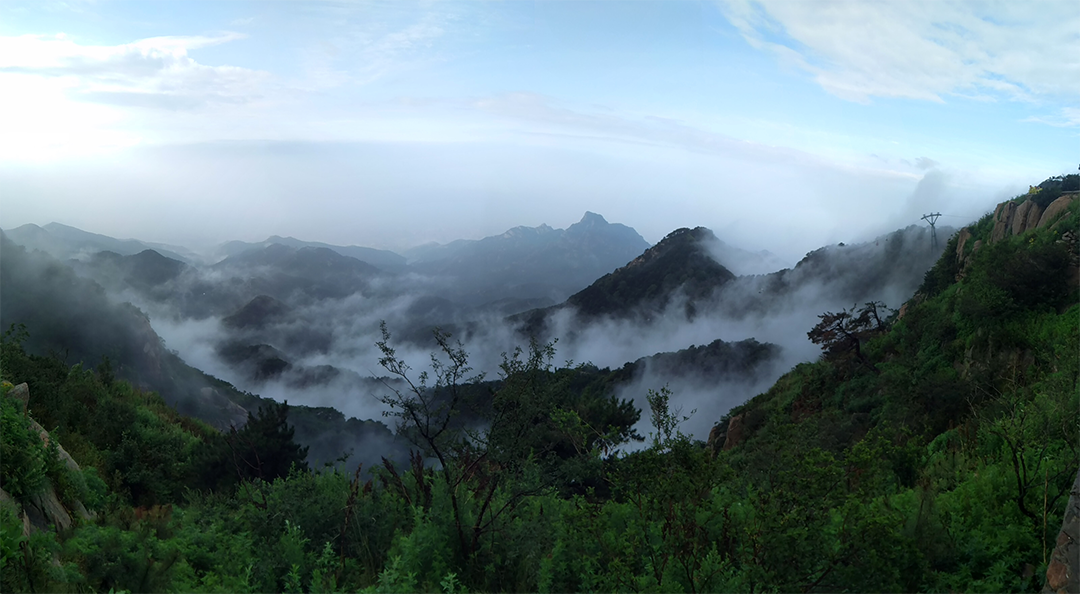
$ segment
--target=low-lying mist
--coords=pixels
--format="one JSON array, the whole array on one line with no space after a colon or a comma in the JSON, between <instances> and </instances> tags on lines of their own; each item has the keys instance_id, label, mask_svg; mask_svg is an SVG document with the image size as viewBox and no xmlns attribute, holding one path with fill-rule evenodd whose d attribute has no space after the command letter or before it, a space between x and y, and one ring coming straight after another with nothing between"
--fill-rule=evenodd
<instances>
[{"instance_id":1,"label":"low-lying mist","mask_svg":"<svg viewBox=\"0 0 1080 594\"><path fill-rule=\"evenodd\" d=\"M694 304L695 316L687 317L688 296L673 294L665 307L640 316L631 312L585 318L569 307L550 309L541 342L555 341L555 365L583 363L615 369L641 358L720 340L734 342L750 339L779 346L776 356L754 376L704 377L685 369L676 374L649 369L619 387L618 397L631 399L643 410L641 432L648 433L646 391L667 386L672 390L672 407L695 413L682 429L701 440L726 411L766 389L795 364L817 358L819 351L806 336L821 314L878 300L895 309L912 296L940 249L931 252L925 229L911 228L856 246L833 246L810 253L798 266L770 274L738 277ZM388 374L379 364L380 323L385 322L398 356L413 368L414 378L429 366L434 345L429 329L442 326L469 354L471 367L493 379L498 376L504 356L529 345L520 323L507 318L505 309L461 306L440 296L439 290L446 281L413 274L371 278L362 289L343 298L312 299L302 291L279 295L288 308L288 316L254 318L242 326L223 322L232 312L197 318L183 315L167 300L151 300L134 290L122 294L148 313L152 324L169 347L193 365L250 392L290 403L334 407L350 417L381 419L388 408L379 400L388 390L380 378ZM219 270L198 279L198 283L235 287L258 287L248 276L223 279ZM222 344L250 345L253 360L233 365L222 359ZM732 250L720 254L730 260Z\"/></svg>"}]
</instances>

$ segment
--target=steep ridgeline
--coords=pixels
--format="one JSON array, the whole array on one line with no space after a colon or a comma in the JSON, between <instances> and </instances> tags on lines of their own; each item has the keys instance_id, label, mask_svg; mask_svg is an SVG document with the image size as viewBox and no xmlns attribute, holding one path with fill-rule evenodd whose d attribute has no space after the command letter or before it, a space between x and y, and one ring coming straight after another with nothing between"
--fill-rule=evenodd
<instances>
[{"instance_id":1,"label":"steep ridgeline","mask_svg":"<svg viewBox=\"0 0 1080 594\"><path fill-rule=\"evenodd\" d=\"M107 356L118 374L140 386L158 391L184 414L204 419L220 427L243 422L248 412L236 402L238 394L228 386L185 365L178 357L167 350L143 313L128 303L117 303L110 299L100 285L77 276L68 266L39 251L30 252L0 235L0 326L6 331L12 324L24 324L31 332L25 343L28 350L37 354L58 353L71 364L82 362L89 367L97 366Z\"/></svg>"},{"instance_id":2,"label":"steep ridgeline","mask_svg":"<svg viewBox=\"0 0 1080 594\"><path fill-rule=\"evenodd\" d=\"M829 246L811 252L793 268L758 276L737 276L715 260L718 241L711 231L703 227L676 230L628 264L601 278L560 305L519 314L510 318L524 335L549 336L551 319L561 311L571 311L582 325L606 320L634 320L643 324L665 321L690 322L702 317L739 320L748 316L761 317L805 309L809 305L827 308L841 308L870 301L881 301L894 305L910 296L944 248L944 242L932 249L928 228L912 226L861 244ZM952 230L945 228L938 233L947 234Z\"/></svg>"},{"instance_id":3,"label":"steep ridgeline","mask_svg":"<svg viewBox=\"0 0 1080 594\"><path fill-rule=\"evenodd\" d=\"M696 314L696 303L710 297L717 288L735 279L735 275L714 260L706 247L717 240L711 231L703 227L693 229L683 228L671 233L660 242L618 269L600 278L559 305L535 310L512 316L509 320L517 325L522 333L531 336L547 336L550 332L548 326L549 319L559 311L572 310L585 323L606 317L620 319L635 318L647 322L665 310L675 297L685 297L682 310L684 317L691 318Z\"/></svg>"},{"instance_id":4,"label":"steep ridgeline","mask_svg":"<svg viewBox=\"0 0 1080 594\"><path fill-rule=\"evenodd\" d=\"M265 400L191 367L168 349L143 312L128 303L117 303L95 282L78 276L71 268L40 251L30 251L9 241L5 234L0 234L0 325L5 331L13 325L24 325L28 333L22 343L28 352L38 357L54 353L68 365L80 363L86 368L99 367L107 356L109 371L145 390L152 390L182 414L200 419L219 429L245 424L249 412L257 411ZM372 441L386 441L395 450L389 430L381 423L346 419L341 413L328 408L292 406L288 420L297 427L297 440L311 447L312 462L332 460L353 449L360 458L362 450ZM318 374L332 371L315 368L303 370L297 382L319 380Z\"/></svg>"},{"instance_id":5,"label":"steep ridgeline","mask_svg":"<svg viewBox=\"0 0 1080 594\"><path fill-rule=\"evenodd\" d=\"M800 364L766 392L733 409L713 429L707 448L742 481L765 532L787 536L771 541L775 551L754 559L780 590L1013 591L1074 591L1077 560L1057 531L1076 531L1076 503L1069 500L1080 461L1080 358L1080 263L1077 230L1080 225L1080 201L1075 193L1062 193L1043 206L1027 195L1002 204L991 214L954 235L918 290L892 321L868 325L854 318L823 318L813 335L824 351L821 361ZM844 544L832 549L833 534ZM848 571L864 566L863 575Z\"/></svg>"},{"instance_id":6,"label":"steep ridgeline","mask_svg":"<svg viewBox=\"0 0 1080 594\"><path fill-rule=\"evenodd\" d=\"M564 230L542 225L538 227L516 227L502 234L475 241L460 240L446 245L428 244L406 252L410 260L409 270L424 275L454 279L449 298L467 305L479 305L497 300L547 298L557 302L631 259L650 246L634 229L624 225L609 223L600 215L588 211L579 222Z\"/></svg>"},{"instance_id":7,"label":"steep ridgeline","mask_svg":"<svg viewBox=\"0 0 1080 594\"><path fill-rule=\"evenodd\" d=\"M946 248L944 240L933 246L928 228L913 225L863 243L822 247L807 254L794 268L760 276L742 277L719 292L717 305L725 314L734 316L761 315L793 308L808 300L820 302L833 307L849 307L871 301L881 301L893 307L909 298L922 281L923 277ZM954 228L944 226L936 230L940 237L949 237Z\"/></svg>"},{"instance_id":8,"label":"steep ridgeline","mask_svg":"<svg viewBox=\"0 0 1080 594\"><path fill-rule=\"evenodd\" d=\"M719 287L735 279L735 275L719 264L710 256L703 244L716 240L711 231L703 227L692 229L680 229L671 233L655 246L617 270L601 278L585 289L571 296L566 303L586 317L596 317L604 315L622 315L645 308L652 310L664 310L677 293L686 298L685 313L689 319L696 315L695 304L708 297Z\"/></svg>"}]
</instances>

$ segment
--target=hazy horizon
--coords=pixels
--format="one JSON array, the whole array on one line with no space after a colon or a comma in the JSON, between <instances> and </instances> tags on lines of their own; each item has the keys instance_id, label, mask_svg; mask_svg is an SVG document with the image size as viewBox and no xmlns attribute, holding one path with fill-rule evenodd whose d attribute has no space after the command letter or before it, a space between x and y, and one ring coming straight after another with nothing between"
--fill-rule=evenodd
<instances>
[{"instance_id":1,"label":"hazy horizon","mask_svg":"<svg viewBox=\"0 0 1080 594\"><path fill-rule=\"evenodd\" d=\"M0 6L0 85L13 91L0 96L0 228L58 222L95 233L200 249L229 240L260 241L271 235L399 251L419 244L494 236L516 226L567 228L589 210L635 229L652 244L679 227L709 226L724 242L752 251L766 249L791 262L819 246L864 240L918 222L925 212L944 212L942 224L963 225L1046 177L1075 171L1080 127L1080 9L1072 2L1046 2L1033 7L977 3L731 2L419 2L192 3L184 2L6 2Z\"/></svg>"}]
</instances>

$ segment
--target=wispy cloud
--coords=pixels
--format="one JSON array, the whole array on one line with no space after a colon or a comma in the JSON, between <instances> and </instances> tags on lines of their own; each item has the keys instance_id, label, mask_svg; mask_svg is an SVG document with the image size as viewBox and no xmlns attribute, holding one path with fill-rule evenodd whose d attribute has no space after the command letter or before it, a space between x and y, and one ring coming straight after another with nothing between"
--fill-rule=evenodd
<instances>
[{"instance_id":1,"label":"wispy cloud","mask_svg":"<svg viewBox=\"0 0 1080 594\"><path fill-rule=\"evenodd\" d=\"M1028 122L1039 123L1061 128L1080 127L1080 108L1070 107L1065 107L1059 110L1059 116L1046 116L1042 117L1038 116L1032 116L1021 121Z\"/></svg>"},{"instance_id":2,"label":"wispy cloud","mask_svg":"<svg viewBox=\"0 0 1080 594\"><path fill-rule=\"evenodd\" d=\"M811 74L825 90L844 99L866 103L873 97L899 97L941 102L946 95L1036 101L1050 97L1080 97L1080 11L1073 2L1045 2L1037 5L941 1L863 2L794 2L778 0L719 0L722 12L752 46L769 52L786 63Z\"/></svg>"},{"instance_id":3,"label":"wispy cloud","mask_svg":"<svg viewBox=\"0 0 1080 594\"><path fill-rule=\"evenodd\" d=\"M15 83L21 78L52 79L72 99L105 104L171 109L193 109L211 103L242 103L260 97L262 84L271 76L267 72L231 66L209 66L198 62L188 55L188 51L245 38L243 34L227 32L213 36L154 37L114 46L82 45L62 34L50 37L34 35L0 38L0 75Z\"/></svg>"},{"instance_id":4,"label":"wispy cloud","mask_svg":"<svg viewBox=\"0 0 1080 594\"><path fill-rule=\"evenodd\" d=\"M641 115L635 118L631 115L571 108L560 105L554 99L536 93L512 93L475 100L470 106L480 112L530 124L527 130L536 133L553 133L608 141L680 148L695 152L745 158L766 155L775 160L806 160L815 158L810 155L794 149L774 147L742 140L676 119L653 115Z\"/></svg>"},{"instance_id":5,"label":"wispy cloud","mask_svg":"<svg viewBox=\"0 0 1080 594\"><path fill-rule=\"evenodd\" d=\"M325 89L351 84L369 84L389 75L401 72L432 60L438 41L446 35L448 23L454 17L449 13L430 10L403 20L364 19L353 13L363 7L332 5L327 8L329 18L325 28L336 33L305 50L305 65L307 80L300 85L308 88ZM361 25L352 25L356 21L361 21Z\"/></svg>"}]
</instances>

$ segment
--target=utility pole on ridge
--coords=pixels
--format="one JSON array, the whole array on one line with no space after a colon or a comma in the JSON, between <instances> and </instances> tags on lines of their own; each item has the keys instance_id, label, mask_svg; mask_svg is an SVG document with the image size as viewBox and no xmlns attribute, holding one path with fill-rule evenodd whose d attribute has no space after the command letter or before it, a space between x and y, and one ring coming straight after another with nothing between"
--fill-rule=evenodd
<instances>
[{"instance_id":1,"label":"utility pole on ridge","mask_svg":"<svg viewBox=\"0 0 1080 594\"><path fill-rule=\"evenodd\" d=\"M935 224L937 220L941 215L941 213L932 213L930 214L926 214L921 217L922 220L926 220L930 225L931 233L931 246L932 250L937 249L937 242Z\"/></svg>"}]
</instances>

